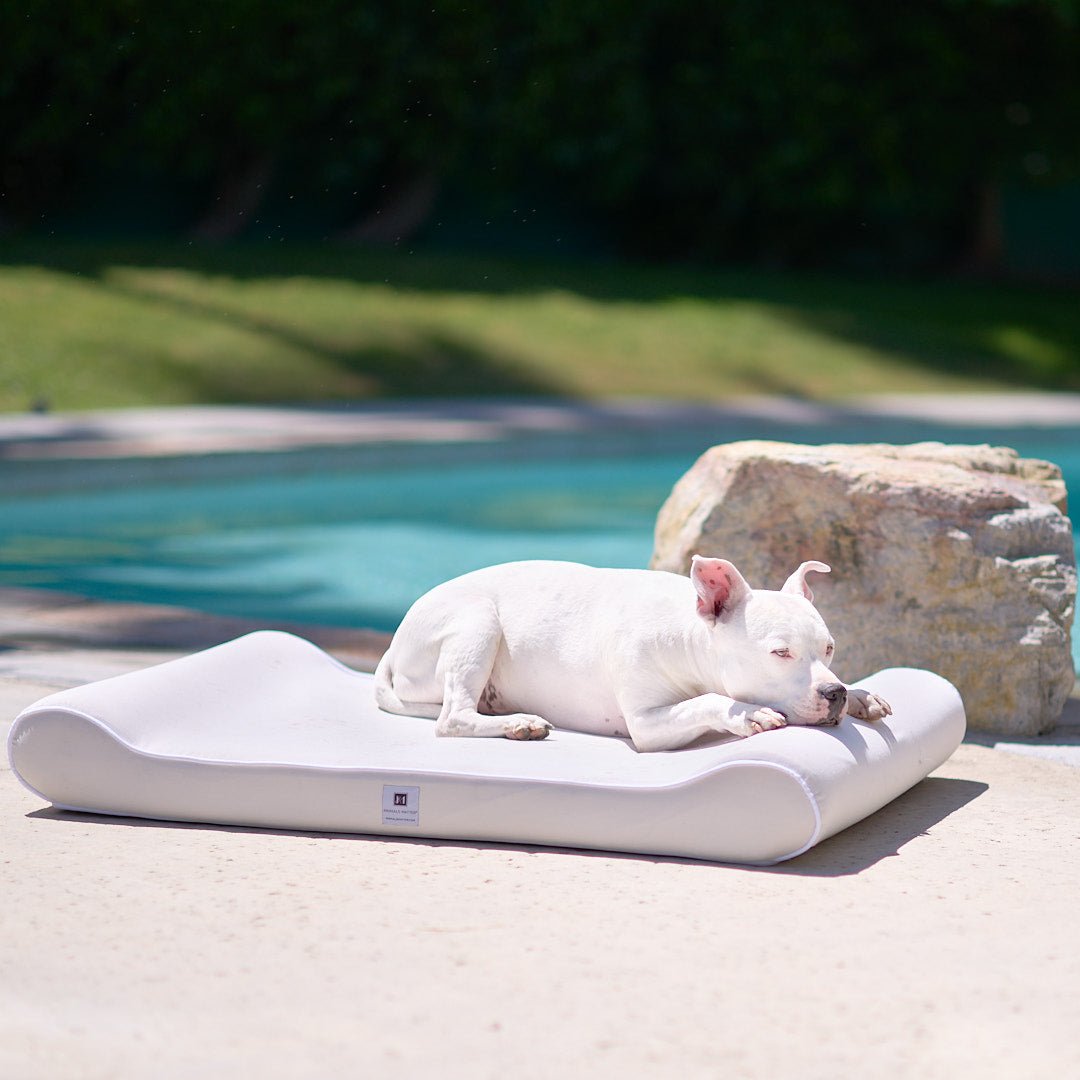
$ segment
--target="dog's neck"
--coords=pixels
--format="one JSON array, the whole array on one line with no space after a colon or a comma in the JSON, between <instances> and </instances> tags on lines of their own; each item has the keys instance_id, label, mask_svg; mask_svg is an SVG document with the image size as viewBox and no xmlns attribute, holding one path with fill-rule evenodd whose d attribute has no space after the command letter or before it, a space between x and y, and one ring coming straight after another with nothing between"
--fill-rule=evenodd
<instances>
[{"instance_id":1,"label":"dog's neck","mask_svg":"<svg viewBox=\"0 0 1080 1080\"><path fill-rule=\"evenodd\" d=\"M679 657L686 665L685 680L687 685L695 694L712 693L726 694L723 675L723 638L726 630L723 624L713 625L696 616L687 624L685 632L685 647L667 658Z\"/></svg>"}]
</instances>

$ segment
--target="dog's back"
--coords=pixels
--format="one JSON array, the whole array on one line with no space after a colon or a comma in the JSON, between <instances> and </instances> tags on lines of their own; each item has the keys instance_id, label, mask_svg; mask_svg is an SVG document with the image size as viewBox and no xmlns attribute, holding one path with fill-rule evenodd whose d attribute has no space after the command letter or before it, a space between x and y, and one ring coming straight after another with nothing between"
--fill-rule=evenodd
<instances>
[{"instance_id":1,"label":"dog's back","mask_svg":"<svg viewBox=\"0 0 1080 1080\"><path fill-rule=\"evenodd\" d=\"M418 599L406 615L377 671L376 692L380 707L399 713L436 716L444 699L447 660L442 646L451 636L472 635L477 656L487 648L492 654L481 710L537 713L557 726L608 734L626 734L616 694L620 674L631 664L631 653L677 631L678 623L693 620L693 591L688 579L659 571L595 568L568 562L539 561L510 563L482 569L444 583Z\"/></svg>"}]
</instances>

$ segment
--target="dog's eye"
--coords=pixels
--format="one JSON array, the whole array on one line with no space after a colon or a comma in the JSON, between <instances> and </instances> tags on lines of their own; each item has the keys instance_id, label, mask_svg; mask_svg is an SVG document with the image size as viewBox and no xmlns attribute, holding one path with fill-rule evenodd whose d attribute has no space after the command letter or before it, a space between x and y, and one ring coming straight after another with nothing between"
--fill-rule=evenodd
<instances>
[{"instance_id":1,"label":"dog's eye","mask_svg":"<svg viewBox=\"0 0 1080 1080\"><path fill-rule=\"evenodd\" d=\"M785 659L789 659L792 658L792 653L790 649L785 647L772 650L772 655Z\"/></svg>"},{"instance_id":2,"label":"dog's eye","mask_svg":"<svg viewBox=\"0 0 1080 1080\"><path fill-rule=\"evenodd\" d=\"M835 649L834 650L834 645L830 644L826 647L825 654L827 657L831 657L834 653Z\"/></svg>"}]
</instances>

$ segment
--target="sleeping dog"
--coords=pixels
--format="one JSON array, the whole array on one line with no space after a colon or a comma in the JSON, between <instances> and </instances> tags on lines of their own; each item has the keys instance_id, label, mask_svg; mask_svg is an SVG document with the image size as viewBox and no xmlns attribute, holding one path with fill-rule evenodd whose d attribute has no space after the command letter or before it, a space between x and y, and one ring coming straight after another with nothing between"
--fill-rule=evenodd
<instances>
[{"instance_id":1,"label":"sleeping dog","mask_svg":"<svg viewBox=\"0 0 1080 1080\"><path fill-rule=\"evenodd\" d=\"M658 571L596 568L553 561L507 563L474 572L442 584L420 598L407 613L376 673L376 701L386 712L434 718L436 735L543 739L553 727L630 738L640 752L681 748L708 732L729 732L743 737L788 725L836 725L844 714L873 721L892 713L888 703L865 691L847 688L830 670L835 645L805 580L808 571L829 572L829 567L817 561L803 562L778 592L752 589L731 561L694 556L689 578Z\"/></svg>"}]
</instances>

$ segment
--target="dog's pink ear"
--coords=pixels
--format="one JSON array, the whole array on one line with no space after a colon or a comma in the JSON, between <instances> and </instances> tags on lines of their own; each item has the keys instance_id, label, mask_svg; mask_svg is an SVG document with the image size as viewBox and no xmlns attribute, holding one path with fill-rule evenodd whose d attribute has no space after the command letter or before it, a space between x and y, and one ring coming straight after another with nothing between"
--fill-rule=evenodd
<instances>
[{"instance_id":1,"label":"dog's pink ear","mask_svg":"<svg viewBox=\"0 0 1080 1080\"><path fill-rule=\"evenodd\" d=\"M734 565L727 560L702 557L695 555L692 560L690 576L697 593L697 609L700 616L710 622L714 622L732 610L748 596L751 590L749 585Z\"/></svg>"},{"instance_id":2,"label":"dog's pink ear","mask_svg":"<svg viewBox=\"0 0 1080 1080\"><path fill-rule=\"evenodd\" d=\"M831 573L831 567L819 561L808 561L802 563L798 569L787 579L781 591L785 593L804 596L808 600L812 602L814 598L814 594L807 583L805 577L807 573L811 571L823 573Z\"/></svg>"}]
</instances>

